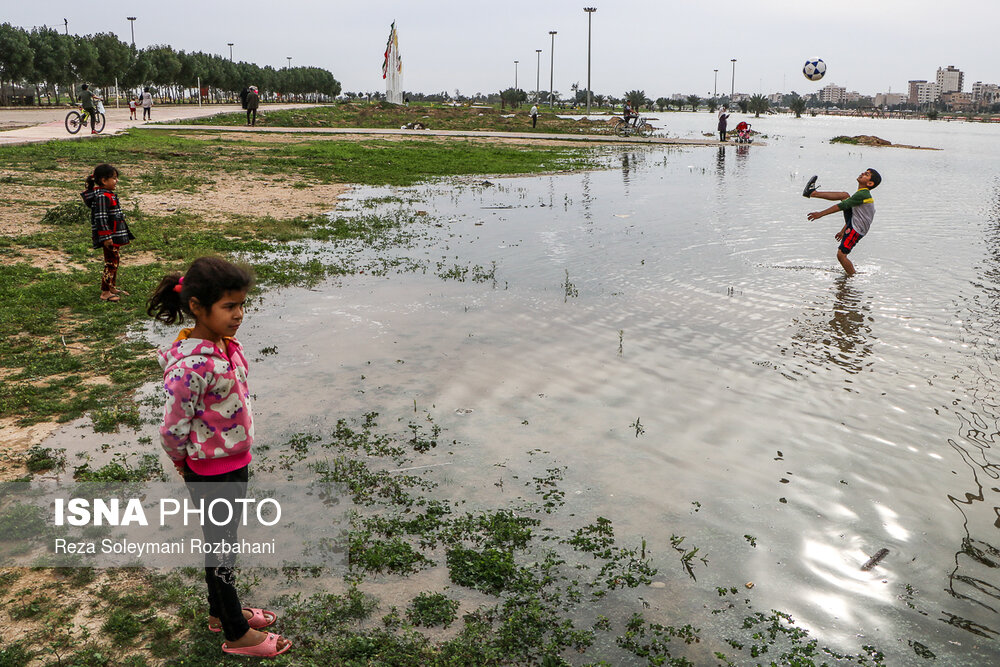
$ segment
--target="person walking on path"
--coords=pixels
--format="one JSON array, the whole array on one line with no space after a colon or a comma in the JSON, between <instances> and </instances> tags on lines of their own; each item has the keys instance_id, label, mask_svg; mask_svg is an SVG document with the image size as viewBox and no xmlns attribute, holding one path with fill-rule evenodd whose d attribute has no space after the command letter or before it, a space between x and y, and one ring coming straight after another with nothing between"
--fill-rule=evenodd
<instances>
[{"instance_id":1,"label":"person walking on path","mask_svg":"<svg viewBox=\"0 0 1000 667\"><path fill-rule=\"evenodd\" d=\"M251 86L247 95L246 100L247 124L249 126L255 126L257 111L259 104L259 97L257 88L255 86ZM251 113L252 115L252 123L251 120Z\"/></svg>"},{"instance_id":2,"label":"person walking on path","mask_svg":"<svg viewBox=\"0 0 1000 667\"><path fill-rule=\"evenodd\" d=\"M143 111L143 120L151 120L151 108L153 104L152 97L149 87L146 87L143 92L141 98L141 103Z\"/></svg>"},{"instance_id":3,"label":"person walking on path","mask_svg":"<svg viewBox=\"0 0 1000 667\"><path fill-rule=\"evenodd\" d=\"M537 105L533 105L531 108L529 113L532 121L532 127L535 128L537 123L538 111Z\"/></svg>"},{"instance_id":4,"label":"person walking on path","mask_svg":"<svg viewBox=\"0 0 1000 667\"><path fill-rule=\"evenodd\" d=\"M91 124L91 134L97 134L96 127L96 121L97 111L96 102L102 99L96 96L89 88L88 84L82 84L81 89L80 103L83 109L89 116Z\"/></svg>"},{"instance_id":5,"label":"person walking on path","mask_svg":"<svg viewBox=\"0 0 1000 667\"><path fill-rule=\"evenodd\" d=\"M202 257L194 261L183 276L177 271L163 277L148 302L147 314L167 324L183 321L186 315L194 319L194 327L181 330L172 345L158 354L164 373L165 400L163 421L159 430L161 445L185 483L195 505L209 507L219 500L232 506L246 496L254 428L248 380L248 365L242 346L234 337L243 320L247 294L254 280L248 270L217 257ZM290 650L291 642L278 634L260 631L278 621L273 611L242 606L236 586L235 553L226 549L205 554L205 575L209 608L208 629L224 633L223 653L270 658ZM206 543L238 546L237 530L241 519L239 511L230 513L228 522L219 525L206 513L201 522Z\"/></svg>"},{"instance_id":6,"label":"person walking on path","mask_svg":"<svg viewBox=\"0 0 1000 667\"><path fill-rule=\"evenodd\" d=\"M728 112L727 106L724 105L720 110L718 116L718 129L720 137L720 142L726 142L727 121L730 116Z\"/></svg>"},{"instance_id":7,"label":"person walking on path","mask_svg":"<svg viewBox=\"0 0 1000 667\"><path fill-rule=\"evenodd\" d=\"M99 164L86 180L86 190L80 194L91 211L92 244L95 249L99 248L103 249L104 259L104 267L101 278L101 300L109 302L118 302L121 295L129 296L129 292L117 288L116 282L120 259L120 247L127 244L135 238L128 227L117 196L114 192L119 178L118 170L110 164Z\"/></svg>"},{"instance_id":8,"label":"person walking on path","mask_svg":"<svg viewBox=\"0 0 1000 667\"><path fill-rule=\"evenodd\" d=\"M868 233L875 213L875 209L871 191L881 183L881 176L875 169L869 168L857 177L858 189L853 195L843 192L819 192L816 187L817 175L810 178L803 192L803 197L816 198L840 202L819 212L810 212L807 216L808 220L813 221L837 211L843 211L845 224L835 236L835 240L840 241L837 258L848 276L854 275L856 271L848 255L861 239Z\"/></svg>"},{"instance_id":9,"label":"person walking on path","mask_svg":"<svg viewBox=\"0 0 1000 667\"><path fill-rule=\"evenodd\" d=\"M129 120L137 119L137 100L133 98L129 100L129 107L130 115Z\"/></svg>"}]
</instances>

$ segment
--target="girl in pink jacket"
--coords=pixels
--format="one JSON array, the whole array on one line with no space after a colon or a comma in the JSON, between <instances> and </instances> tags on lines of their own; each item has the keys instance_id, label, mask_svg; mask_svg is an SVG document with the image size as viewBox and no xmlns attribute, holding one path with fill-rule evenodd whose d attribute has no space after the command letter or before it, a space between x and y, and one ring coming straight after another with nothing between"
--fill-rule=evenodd
<instances>
[{"instance_id":1,"label":"girl in pink jacket","mask_svg":"<svg viewBox=\"0 0 1000 667\"><path fill-rule=\"evenodd\" d=\"M254 429L248 386L248 368L242 346L234 337L243 320L245 300L253 279L248 270L217 257L204 257L194 261L185 274L173 273L163 277L149 302L147 313L166 324L183 321L186 316L193 318L195 326L182 330L171 347L159 353L166 396L163 425L160 429L161 444L182 477L195 504L224 498L234 507L236 498L246 497ZM209 606L209 630L225 632L224 653L270 657L287 651L292 644L281 636L259 630L276 622L276 614L267 610L242 607L235 587L234 556L206 554L206 578ZM207 520L202 527L207 542L235 542L239 513L234 511L232 523L220 527Z\"/></svg>"}]
</instances>

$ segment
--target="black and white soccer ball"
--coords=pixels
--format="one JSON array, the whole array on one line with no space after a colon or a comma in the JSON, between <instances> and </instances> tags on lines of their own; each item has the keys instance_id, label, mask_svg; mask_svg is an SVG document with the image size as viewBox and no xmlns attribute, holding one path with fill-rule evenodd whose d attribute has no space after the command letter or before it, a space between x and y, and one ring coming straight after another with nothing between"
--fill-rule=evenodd
<instances>
[{"instance_id":1,"label":"black and white soccer ball","mask_svg":"<svg viewBox=\"0 0 1000 667\"><path fill-rule=\"evenodd\" d=\"M818 81L824 77L827 68L825 62L821 59L811 59L806 61L803 70L804 76L811 81Z\"/></svg>"}]
</instances>

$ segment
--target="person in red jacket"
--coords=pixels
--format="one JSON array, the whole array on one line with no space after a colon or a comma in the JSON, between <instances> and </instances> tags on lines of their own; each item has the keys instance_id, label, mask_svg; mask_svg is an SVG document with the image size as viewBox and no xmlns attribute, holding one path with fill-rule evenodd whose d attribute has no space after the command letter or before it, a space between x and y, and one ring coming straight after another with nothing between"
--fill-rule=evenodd
<instances>
[{"instance_id":1,"label":"person in red jacket","mask_svg":"<svg viewBox=\"0 0 1000 667\"><path fill-rule=\"evenodd\" d=\"M117 277L120 260L120 247L127 244L135 238L128 226L118 198L114 191L119 179L119 171L111 164L99 164L86 180L87 189L81 193L82 198L91 210L92 247L104 249L104 268L101 279L101 300L109 302L118 302L121 295L128 296L128 292L117 287Z\"/></svg>"}]
</instances>

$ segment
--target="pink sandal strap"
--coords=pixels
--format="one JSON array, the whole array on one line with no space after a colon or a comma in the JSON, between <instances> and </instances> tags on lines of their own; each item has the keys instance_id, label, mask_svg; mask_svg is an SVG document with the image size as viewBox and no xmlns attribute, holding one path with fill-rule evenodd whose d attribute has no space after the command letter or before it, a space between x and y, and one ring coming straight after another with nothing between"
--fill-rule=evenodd
<instances>
[{"instance_id":1,"label":"pink sandal strap","mask_svg":"<svg viewBox=\"0 0 1000 667\"><path fill-rule=\"evenodd\" d=\"M288 651L291 647L291 642L289 642L280 650L277 649L277 641L282 636L272 633L268 633L266 639L258 645L248 647L230 648L225 642L222 646L222 651L230 654L260 657L274 657Z\"/></svg>"},{"instance_id":2,"label":"pink sandal strap","mask_svg":"<svg viewBox=\"0 0 1000 667\"><path fill-rule=\"evenodd\" d=\"M249 626L254 629L261 629L269 626L275 623L277 619L277 615L273 612L259 608L252 608L248 607L244 609L252 614L248 621ZM267 619L269 614L270 620Z\"/></svg>"}]
</instances>

